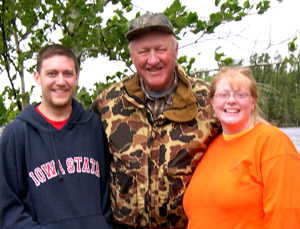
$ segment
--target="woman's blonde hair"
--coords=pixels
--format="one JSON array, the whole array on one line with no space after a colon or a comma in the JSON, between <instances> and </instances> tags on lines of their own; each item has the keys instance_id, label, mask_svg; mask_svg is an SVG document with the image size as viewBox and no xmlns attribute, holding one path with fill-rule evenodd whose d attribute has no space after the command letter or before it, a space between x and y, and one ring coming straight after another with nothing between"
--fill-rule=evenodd
<instances>
[{"instance_id":1,"label":"woman's blonde hair","mask_svg":"<svg viewBox=\"0 0 300 229\"><path fill-rule=\"evenodd\" d=\"M253 98L259 99L258 98L258 91L256 81L250 69L245 67L239 66L228 66L230 67L225 67L221 68L217 74L213 77L210 83L210 88L209 99L213 99L216 89L218 83L222 77L226 77L231 87L233 87L233 85L237 85L238 88L240 88L242 84L246 83L249 87L250 92ZM256 103L255 107L252 113L253 118L255 124L260 121L263 121L263 119L260 115L260 110L258 106L258 103Z\"/></svg>"}]
</instances>

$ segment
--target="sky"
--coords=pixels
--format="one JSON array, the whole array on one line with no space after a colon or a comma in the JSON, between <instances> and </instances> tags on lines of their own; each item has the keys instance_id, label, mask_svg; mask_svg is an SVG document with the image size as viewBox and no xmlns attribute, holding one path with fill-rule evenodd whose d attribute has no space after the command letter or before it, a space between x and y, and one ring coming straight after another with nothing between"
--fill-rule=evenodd
<instances>
[{"instance_id":1,"label":"sky","mask_svg":"<svg viewBox=\"0 0 300 229\"><path fill-rule=\"evenodd\" d=\"M262 15L252 15L248 16L239 22L232 22L219 26L211 36L206 36L196 44L191 45L199 37L189 34L183 37L179 42L179 51L178 56L187 55L188 58L195 57L196 59L194 66L197 70L210 69L215 69L218 67L214 59L214 55L216 47L221 47L217 52L222 52L227 56L237 60L243 59L245 65L253 53L269 53L272 57L279 53L282 56L288 56L287 43L297 36L299 37L296 43L300 47L300 12L299 14L300 4L300 0L284 0L279 4L277 0L271 0L272 4L272 8ZM99 81L105 82L106 76L112 75L117 71L122 71L126 67L122 62L110 61L102 57L93 59L91 58L82 63L82 68L79 79L79 86L89 89L94 88L94 84ZM172 4L173 0L153 0L149 1L141 0L133 0L134 10L128 14L128 19L133 19L137 11L141 11L141 13L148 11L153 13L162 12ZM199 18L203 19L207 19L211 13L215 12L214 0L181 0L181 3L187 7L186 9L197 13ZM29 90L32 85L36 85L32 76L28 72L26 76L26 89ZM33 91L33 97L31 101L38 101L41 93L40 89L37 85ZM7 82L3 78L5 77L0 77L0 91ZM109 17L113 13L114 7L108 7L106 13ZM259 1L254 0L251 3ZM268 44L272 44L271 48Z\"/></svg>"},{"instance_id":2,"label":"sky","mask_svg":"<svg viewBox=\"0 0 300 229\"><path fill-rule=\"evenodd\" d=\"M217 52L223 52L226 56L234 58L236 60L245 59L245 65L253 53L264 53L268 52L271 56L275 56L279 53L282 56L288 56L288 52L287 43L291 41L294 37L299 36L300 30L300 13L299 15L300 4L300 0L284 0L280 4L275 0L270 0L273 4L271 9L262 15L252 15L248 16L239 22L233 22L222 25L217 29L214 34L201 40L199 43L190 45L199 37L188 35L182 38L179 42L179 52L178 56L187 55L188 58L195 57L196 59L194 66L197 70L204 69L215 69L218 67L214 58L215 48L221 47ZM88 88L92 88L94 83L100 81L105 82L106 75L112 75L118 70L122 71L125 67L124 63L113 61L108 61L103 58L89 59L84 62L80 77L79 84ZM199 18L203 19L207 19L211 13L215 11L214 0L181 0L182 4L187 6L187 9L197 13ZM142 11L159 12L164 11L174 0L154 0L150 1L134 0L135 9ZM130 16L134 19L134 12ZM300 39L295 43L300 44ZM269 47L270 43L273 46Z\"/></svg>"}]
</instances>

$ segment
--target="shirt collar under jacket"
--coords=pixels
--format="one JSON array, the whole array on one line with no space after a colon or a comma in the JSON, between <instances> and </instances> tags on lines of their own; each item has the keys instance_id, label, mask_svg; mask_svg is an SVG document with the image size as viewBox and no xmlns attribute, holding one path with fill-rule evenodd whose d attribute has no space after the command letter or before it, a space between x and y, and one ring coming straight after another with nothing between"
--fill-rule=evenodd
<instances>
[{"instance_id":1,"label":"shirt collar under jacket","mask_svg":"<svg viewBox=\"0 0 300 229\"><path fill-rule=\"evenodd\" d=\"M169 89L166 94L162 95L161 97L155 98L151 97L145 88L144 85L142 78L140 76L140 82L141 88L145 96L145 99L147 107L150 109L153 115L155 120L157 119L159 115L163 113L164 110L169 108L172 106L173 98L174 94L175 94L178 83L178 80L176 71L174 71L174 80L175 78L173 85Z\"/></svg>"}]
</instances>

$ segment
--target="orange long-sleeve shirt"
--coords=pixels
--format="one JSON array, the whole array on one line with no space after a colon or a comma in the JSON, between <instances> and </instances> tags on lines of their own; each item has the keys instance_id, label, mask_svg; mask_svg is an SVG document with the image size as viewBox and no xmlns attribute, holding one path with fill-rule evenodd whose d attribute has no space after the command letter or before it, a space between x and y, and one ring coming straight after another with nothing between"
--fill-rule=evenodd
<instances>
[{"instance_id":1,"label":"orange long-sleeve shirt","mask_svg":"<svg viewBox=\"0 0 300 229\"><path fill-rule=\"evenodd\" d=\"M197 167L185 193L183 202L185 212L189 220L188 228L220 229L225 228L270 228L274 229L279 228L300 228L300 156L290 139L281 131L276 127L262 123L258 123L254 128L242 135L230 140L225 140L223 135L218 136L211 144L208 150Z\"/></svg>"}]
</instances>

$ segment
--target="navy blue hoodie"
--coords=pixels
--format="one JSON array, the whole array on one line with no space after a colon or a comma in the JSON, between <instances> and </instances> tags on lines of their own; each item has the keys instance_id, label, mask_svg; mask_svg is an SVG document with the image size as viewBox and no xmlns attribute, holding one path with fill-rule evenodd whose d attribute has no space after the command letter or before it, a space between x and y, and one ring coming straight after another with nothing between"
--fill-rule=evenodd
<instances>
[{"instance_id":1,"label":"navy blue hoodie","mask_svg":"<svg viewBox=\"0 0 300 229\"><path fill-rule=\"evenodd\" d=\"M23 111L19 113L15 120L6 127L1 137L0 146L0 228L57 228L61 229L74 228L111 228L111 211L109 195L109 184L110 158L106 138L103 131L99 115L83 109L82 105L73 99L72 104L73 110L69 120L61 130L57 130L51 125L36 111L34 106L28 104Z\"/></svg>"}]
</instances>

